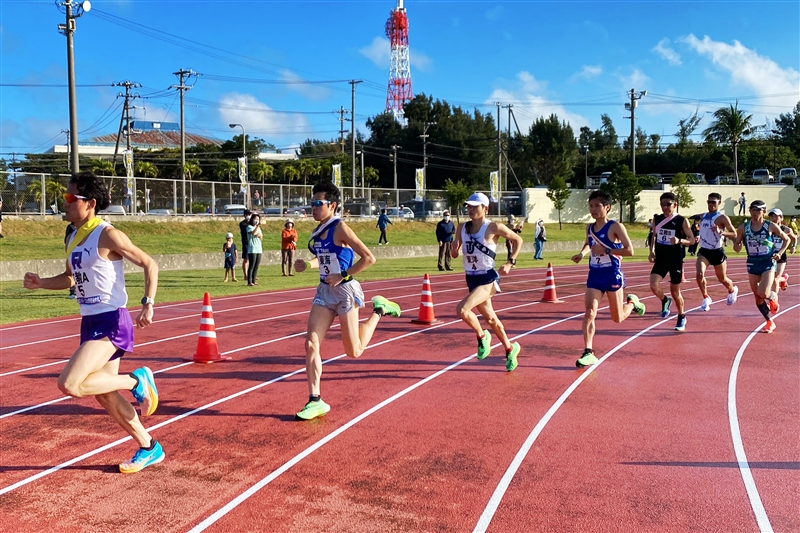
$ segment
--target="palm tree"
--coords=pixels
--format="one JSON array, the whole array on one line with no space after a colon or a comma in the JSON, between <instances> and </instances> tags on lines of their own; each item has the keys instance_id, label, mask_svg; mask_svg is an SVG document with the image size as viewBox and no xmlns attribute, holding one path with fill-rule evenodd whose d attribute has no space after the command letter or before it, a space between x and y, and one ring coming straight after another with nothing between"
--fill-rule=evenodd
<instances>
[{"instance_id":1,"label":"palm tree","mask_svg":"<svg viewBox=\"0 0 800 533\"><path fill-rule=\"evenodd\" d=\"M299 171L303 175L304 179L304 185L307 185L307 179L309 175L315 175L319 174L321 168L319 164L316 160L310 159L301 159L298 161Z\"/></svg>"},{"instance_id":2,"label":"palm tree","mask_svg":"<svg viewBox=\"0 0 800 533\"><path fill-rule=\"evenodd\" d=\"M231 182L231 175L237 171L237 165L235 162L228 160L222 160L218 162L215 168L215 175L220 179L227 177L228 181Z\"/></svg>"},{"instance_id":3,"label":"palm tree","mask_svg":"<svg viewBox=\"0 0 800 533\"><path fill-rule=\"evenodd\" d=\"M115 168L112 162L107 160L99 159L92 159L90 162L90 167L93 172L98 175L105 176L116 176Z\"/></svg>"},{"instance_id":4,"label":"palm tree","mask_svg":"<svg viewBox=\"0 0 800 533\"><path fill-rule=\"evenodd\" d=\"M268 164L264 161L259 161L252 164L250 168L250 173L257 179L263 183L267 180L271 179L274 174L274 167Z\"/></svg>"},{"instance_id":5,"label":"palm tree","mask_svg":"<svg viewBox=\"0 0 800 533\"><path fill-rule=\"evenodd\" d=\"M145 178L157 178L159 173L158 168L152 163L144 161L140 161L135 163L134 168L136 174Z\"/></svg>"},{"instance_id":6,"label":"palm tree","mask_svg":"<svg viewBox=\"0 0 800 533\"><path fill-rule=\"evenodd\" d=\"M45 199L48 201L52 201L55 206L58 207L63 203L63 195L66 191L66 187L56 179L52 178L48 178L45 182ZM34 198L37 204L40 204L42 200L42 188L40 179L33 179L27 186L25 192L26 195L33 195Z\"/></svg>"},{"instance_id":7,"label":"palm tree","mask_svg":"<svg viewBox=\"0 0 800 533\"><path fill-rule=\"evenodd\" d=\"M300 174L297 168L292 165L286 164L283 169L283 176L286 180L289 185L293 179L299 178Z\"/></svg>"},{"instance_id":8,"label":"palm tree","mask_svg":"<svg viewBox=\"0 0 800 533\"><path fill-rule=\"evenodd\" d=\"M189 182L190 189L189 192L189 205L190 203L189 213L193 212L193 183L192 176L198 176L202 174L202 168L201 168L198 160L191 160L187 161L184 167L184 172Z\"/></svg>"},{"instance_id":9,"label":"palm tree","mask_svg":"<svg viewBox=\"0 0 800 533\"><path fill-rule=\"evenodd\" d=\"M753 127L751 121L753 114L748 115L743 111L738 109L738 100L735 105L731 105L727 108L721 108L713 113L714 120L708 128L702 131L706 141L712 141L720 143L729 143L733 146L734 172L737 185L739 184L738 167L738 145L741 141L743 137L750 135Z\"/></svg>"}]
</instances>

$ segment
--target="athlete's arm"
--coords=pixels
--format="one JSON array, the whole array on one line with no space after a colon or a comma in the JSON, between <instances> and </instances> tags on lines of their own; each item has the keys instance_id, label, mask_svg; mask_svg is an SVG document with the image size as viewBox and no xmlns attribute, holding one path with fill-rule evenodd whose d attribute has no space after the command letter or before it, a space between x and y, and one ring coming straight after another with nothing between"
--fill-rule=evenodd
<instances>
[{"instance_id":1,"label":"athlete's arm","mask_svg":"<svg viewBox=\"0 0 800 533\"><path fill-rule=\"evenodd\" d=\"M112 227L104 229L98 241L98 251L102 257L102 249L108 249L107 259L115 260L119 257L126 259L144 270L144 296L154 300L156 294L159 270L156 262L147 254L132 243L126 234ZM146 304L142 308L136 323L141 328L151 324L153 316L153 304Z\"/></svg>"},{"instance_id":2,"label":"athlete's arm","mask_svg":"<svg viewBox=\"0 0 800 533\"><path fill-rule=\"evenodd\" d=\"M737 254L741 251L744 238L744 223L737 228L736 236L734 240L733 249Z\"/></svg>"},{"instance_id":3,"label":"athlete's arm","mask_svg":"<svg viewBox=\"0 0 800 533\"><path fill-rule=\"evenodd\" d=\"M458 225L450 252L452 258L458 258L460 251L462 242L461 241L462 229L463 223Z\"/></svg>"},{"instance_id":4,"label":"athlete's arm","mask_svg":"<svg viewBox=\"0 0 800 533\"><path fill-rule=\"evenodd\" d=\"M572 256L571 260L576 263L580 263L581 260L589 253L590 249L588 238L588 234L579 253Z\"/></svg>"},{"instance_id":5,"label":"athlete's arm","mask_svg":"<svg viewBox=\"0 0 800 533\"><path fill-rule=\"evenodd\" d=\"M781 258L780 257L784 254L788 248L791 240L791 237L781 230L780 226L770 221L770 233L782 239L782 246L780 250L775 252L776 260Z\"/></svg>"},{"instance_id":6,"label":"athlete's arm","mask_svg":"<svg viewBox=\"0 0 800 533\"><path fill-rule=\"evenodd\" d=\"M727 215L720 215L715 221L716 225L723 230L722 233L723 236L729 239L736 239L736 229L733 225L730 219Z\"/></svg>"},{"instance_id":7,"label":"athlete's arm","mask_svg":"<svg viewBox=\"0 0 800 533\"><path fill-rule=\"evenodd\" d=\"M683 227L684 239L679 239L678 240L676 236L677 242L674 244L680 244L685 246L689 246L693 244L696 239L692 236L693 234L691 227L687 218L684 217Z\"/></svg>"},{"instance_id":8,"label":"athlete's arm","mask_svg":"<svg viewBox=\"0 0 800 533\"><path fill-rule=\"evenodd\" d=\"M338 223L334 231L333 239L337 244L349 246L359 256L359 260L349 267L347 271L348 275L353 276L365 270L371 265L375 263L376 259L368 247L364 244L347 224L343 221ZM327 279L334 277L332 285L338 284L341 280L341 276L338 274L327 275ZM336 278L339 278L338 282Z\"/></svg>"},{"instance_id":9,"label":"athlete's arm","mask_svg":"<svg viewBox=\"0 0 800 533\"><path fill-rule=\"evenodd\" d=\"M523 239L519 235L502 223L497 223L491 222L486 231L494 235L495 242L497 241L497 237L502 237L512 244L511 253L511 259L515 261L523 243ZM513 266L512 262L507 262L500 266L500 273L507 274Z\"/></svg>"},{"instance_id":10,"label":"athlete's arm","mask_svg":"<svg viewBox=\"0 0 800 533\"><path fill-rule=\"evenodd\" d=\"M68 260L67 260L65 272L56 276L47 278L41 278L37 273L27 272L24 277L23 284L24 288L31 289L38 289L59 290L68 289L74 285L74 279L72 275Z\"/></svg>"},{"instance_id":11,"label":"athlete's arm","mask_svg":"<svg viewBox=\"0 0 800 533\"><path fill-rule=\"evenodd\" d=\"M612 241L618 241L622 244L622 248L614 248L609 251L607 255L628 256L634 256L634 248L626 229L624 225L616 221L609 230L608 235ZM596 242L593 246L593 251L599 255L606 255L606 247L601 243Z\"/></svg>"}]
</instances>

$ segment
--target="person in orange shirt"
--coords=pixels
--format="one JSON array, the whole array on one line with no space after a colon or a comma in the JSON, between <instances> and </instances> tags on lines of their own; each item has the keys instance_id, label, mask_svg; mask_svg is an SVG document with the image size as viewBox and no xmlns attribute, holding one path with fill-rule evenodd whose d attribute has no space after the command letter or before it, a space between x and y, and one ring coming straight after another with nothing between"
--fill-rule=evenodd
<instances>
[{"instance_id":1,"label":"person in orange shirt","mask_svg":"<svg viewBox=\"0 0 800 533\"><path fill-rule=\"evenodd\" d=\"M296 245L298 237L296 230L294 228L294 223L292 219L286 219L285 226L282 232L281 245L282 267L282 276L295 276L292 272L296 251Z\"/></svg>"}]
</instances>

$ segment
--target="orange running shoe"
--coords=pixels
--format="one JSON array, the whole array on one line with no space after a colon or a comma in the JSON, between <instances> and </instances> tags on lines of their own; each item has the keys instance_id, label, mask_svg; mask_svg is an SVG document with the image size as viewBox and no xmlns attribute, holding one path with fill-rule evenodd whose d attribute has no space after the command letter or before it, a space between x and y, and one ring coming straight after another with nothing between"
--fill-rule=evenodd
<instances>
[{"instance_id":1,"label":"orange running shoe","mask_svg":"<svg viewBox=\"0 0 800 533\"><path fill-rule=\"evenodd\" d=\"M771 333L775 331L776 327L776 326L773 320L767 320L765 325L762 330L762 332L767 333Z\"/></svg>"},{"instance_id":2,"label":"orange running shoe","mask_svg":"<svg viewBox=\"0 0 800 533\"><path fill-rule=\"evenodd\" d=\"M773 300L767 300L767 303L772 314L777 314L780 308L777 298Z\"/></svg>"}]
</instances>

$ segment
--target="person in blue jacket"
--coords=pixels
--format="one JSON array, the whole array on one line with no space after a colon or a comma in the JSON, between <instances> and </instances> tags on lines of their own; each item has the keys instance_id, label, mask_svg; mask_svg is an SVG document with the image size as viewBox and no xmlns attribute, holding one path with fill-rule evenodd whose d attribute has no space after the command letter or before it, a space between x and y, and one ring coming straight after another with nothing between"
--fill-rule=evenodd
<instances>
[{"instance_id":1,"label":"person in blue jacket","mask_svg":"<svg viewBox=\"0 0 800 533\"><path fill-rule=\"evenodd\" d=\"M387 214L386 209L382 209L377 221L376 227L380 230L381 233L379 238L378 245L388 244L388 241L386 237L386 232L387 224L393 225L393 224Z\"/></svg>"}]
</instances>

